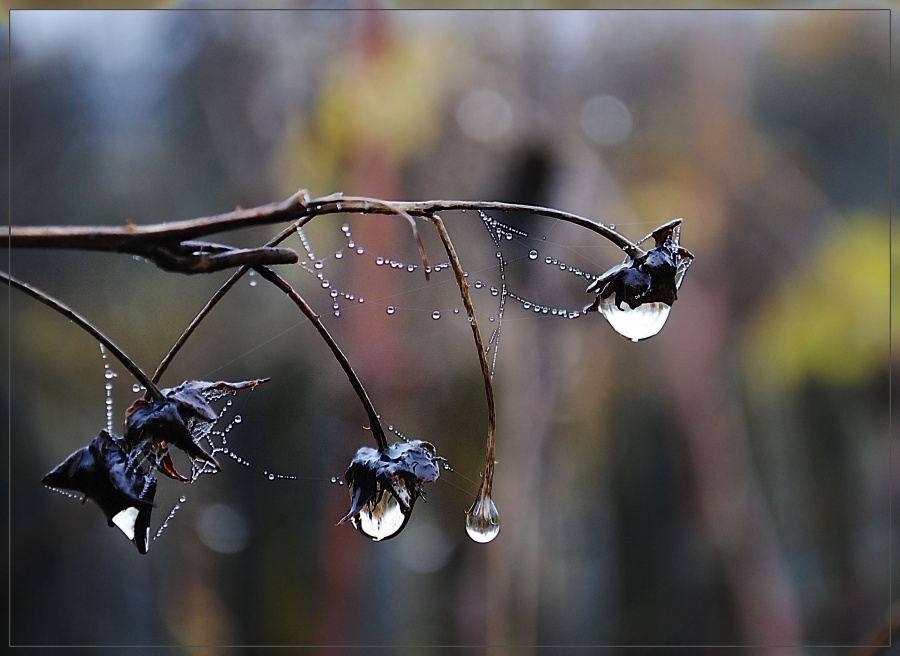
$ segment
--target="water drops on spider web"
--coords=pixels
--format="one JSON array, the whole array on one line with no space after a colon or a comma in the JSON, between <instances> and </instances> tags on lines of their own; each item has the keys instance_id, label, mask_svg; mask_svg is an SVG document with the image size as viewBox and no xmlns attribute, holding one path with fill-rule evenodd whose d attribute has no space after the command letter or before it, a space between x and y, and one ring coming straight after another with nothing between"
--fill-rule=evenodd
<instances>
[{"instance_id":1,"label":"water drops on spider web","mask_svg":"<svg viewBox=\"0 0 900 656\"><path fill-rule=\"evenodd\" d=\"M182 506L187 501L186 497L182 495L170 511L157 530L153 538L154 541L160 538L163 532L169 527L170 523Z\"/></svg>"},{"instance_id":2,"label":"water drops on spider web","mask_svg":"<svg viewBox=\"0 0 900 656\"><path fill-rule=\"evenodd\" d=\"M118 377L118 374L111 368L104 345L100 344L100 350L104 368L104 378L107 382L105 384L105 408L106 428L108 433L113 434L113 413L114 415L112 393L113 387L112 380Z\"/></svg>"}]
</instances>

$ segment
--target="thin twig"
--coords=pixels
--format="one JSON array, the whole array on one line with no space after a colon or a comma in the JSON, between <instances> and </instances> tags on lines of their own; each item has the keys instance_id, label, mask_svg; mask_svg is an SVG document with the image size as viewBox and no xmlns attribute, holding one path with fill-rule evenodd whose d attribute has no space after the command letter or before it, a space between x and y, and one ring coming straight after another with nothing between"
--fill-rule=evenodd
<instances>
[{"instance_id":1,"label":"thin twig","mask_svg":"<svg viewBox=\"0 0 900 656\"><path fill-rule=\"evenodd\" d=\"M379 417L369 396L348 360L322 322L320 318L290 284L266 267L256 267L255 270L264 278L283 291L298 307L313 324L327 344L348 378L351 385L362 403L370 421L370 427L379 449L383 451L388 448L388 443Z\"/></svg>"},{"instance_id":2,"label":"thin twig","mask_svg":"<svg viewBox=\"0 0 900 656\"><path fill-rule=\"evenodd\" d=\"M479 496L490 496L495 463L496 421L496 413L491 372L484 347L483 341L469 292L464 270L461 265L450 237L440 217L435 215L430 217L440 237L451 263L472 330L484 382L488 411L488 431L486 443L485 461Z\"/></svg>"},{"instance_id":3,"label":"thin twig","mask_svg":"<svg viewBox=\"0 0 900 656\"><path fill-rule=\"evenodd\" d=\"M224 296L245 274L251 270L251 266L245 265L233 272L229 278L215 293L185 329L166 355L159 364L152 378L153 382L158 382L174 357L180 350L201 322ZM273 247L282 242L304 224L310 220L313 216L307 216L299 220L278 234L265 245L269 247Z\"/></svg>"},{"instance_id":4,"label":"thin twig","mask_svg":"<svg viewBox=\"0 0 900 656\"><path fill-rule=\"evenodd\" d=\"M160 391L145 373L108 337L86 319L72 309L41 291L12 277L5 272L0 271L0 280L34 298L49 307L55 310L76 324L97 340L119 360L155 400L161 400L163 396Z\"/></svg>"}]
</instances>

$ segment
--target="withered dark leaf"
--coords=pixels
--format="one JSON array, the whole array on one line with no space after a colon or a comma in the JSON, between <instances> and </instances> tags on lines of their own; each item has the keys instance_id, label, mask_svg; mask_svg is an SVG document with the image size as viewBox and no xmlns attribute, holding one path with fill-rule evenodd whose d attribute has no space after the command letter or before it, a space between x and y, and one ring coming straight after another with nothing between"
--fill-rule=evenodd
<instances>
[{"instance_id":1,"label":"withered dark leaf","mask_svg":"<svg viewBox=\"0 0 900 656\"><path fill-rule=\"evenodd\" d=\"M598 297L588 310L596 310L601 300L614 296L615 306L622 310L624 304L633 309L647 303L660 302L670 306L677 300L677 288L676 275L680 258L693 258L690 253L678 245L676 226L670 226L653 233L655 247L634 260L613 267L589 284L586 291L598 293Z\"/></svg>"},{"instance_id":2,"label":"withered dark leaf","mask_svg":"<svg viewBox=\"0 0 900 656\"><path fill-rule=\"evenodd\" d=\"M423 483L436 481L440 475L440 462L445 459L435 455L435 447L427 441L415 440L408 442L397 442L383 451L367 447L360 448L355 455L344 477L349 487L351 499L351 509L337 524L343 524L349 520L357 530L370 539L377 541L394 537L405 527L417 498L424 495Z\"/></svg>"},{"instance_id":3,"label":"withered dark leaf","mask_svg":"<svg viewBox=\"0 0 900 656\"><path fill-rule=\"evenodd\" d=\"M146 554L148 549L150 521L157 481L140 467L132 466L120 441L102 430L89 445L74 452L63 462L42 478L42 483L50 487L80 492L97 504L106 516L109 526L117 526L136 546L141 554Z\"/></svg>"},{"instance_id":4,"label":"withered dark leaf","mask_svg":"<svg viewBox=\"0 0 900 656\"><path fill-rule=\"evenodd\" d=\"M210 404L210 400L229 393L253 388L269 379L235 382L188 381L175 387L161 390L164 399L154 401L138 400L126 411L125 442L131 449L139 449L150 455L159 471L172 478L182 481L192 480L177 473L168 450L169 445L181 450L191 458L208 464L219 472L220 466L214 457L202 449L196 440L192 428L196 429L197 424L214 422L219 417Z\"/></svg>"}]
</instances>

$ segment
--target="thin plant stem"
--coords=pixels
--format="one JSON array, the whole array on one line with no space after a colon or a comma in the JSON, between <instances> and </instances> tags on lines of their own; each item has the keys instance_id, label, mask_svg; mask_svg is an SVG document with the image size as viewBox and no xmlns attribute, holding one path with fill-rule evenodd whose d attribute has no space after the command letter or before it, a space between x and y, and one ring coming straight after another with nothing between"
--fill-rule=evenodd
<instances>
[{"instance_id":1,"label":"thin plant stem","mask_svg":"<svg viewBox=\"0 0 900 656\"><path fill-rule=\"evenodd\" d=\"M202 321L235 284L247 273L251 270L251 266L245 265L236 270L229 278L215 293L184 330L178 339L158 365L152 379L154 382L158 382L174 357L180 350ZM271 239L265 246L269 247L274 246L282 242L299 228L314 217L307 216L300 219Z\"/></svg>"},{"instance_id":2,"label":"thin plant stem","mask_svg":"<svg viewBox=\"0 0 900 656\"><path fill-rule=\"evenodd\" d=\"M435 215L430 217L440 237L453 269L470 325L472 329L480 366L484 382L488 411L488 430L486 442L485 461L479 495L481 497L490 495L495 464L496 420L496 412L492 380L492 375L485 351L483 341L469 292L465 275L452 242L441 218Z\"/></svg>"},{"instance_id":3,"label":"thin plant stem","mask_svg":"<svg viewBox=\"0 0 900 656\"><path fill-rule=\"evenodd\" d=\"M155 384L132 359L127 356L114 342L85 318L61 302L49 296L43 292L29 285L14 278L5 272L0 271L0 279L11 287L16 288L61 314L80 327L97 340L114 356L118 359L135 378L141 384L146 388L148 395L155 400L161 400L163 396Z\"/></svg>"},{"instance_id":4,"label":"thin plant stem","mask_svg":"<svg viewBox=\"0 0 900 656\"><path fill-rule=\"evenodd\" d=\"M360 400L369 418L371 429L379 449L383 451L389 447L380 419L368 394L347 358L322 322L320 318L288 282L266 267L256 267L255 270L264 278L285 293L311 322L328 345L336 359L344 371L350 383Z\"/></svg>"}]
</instances>

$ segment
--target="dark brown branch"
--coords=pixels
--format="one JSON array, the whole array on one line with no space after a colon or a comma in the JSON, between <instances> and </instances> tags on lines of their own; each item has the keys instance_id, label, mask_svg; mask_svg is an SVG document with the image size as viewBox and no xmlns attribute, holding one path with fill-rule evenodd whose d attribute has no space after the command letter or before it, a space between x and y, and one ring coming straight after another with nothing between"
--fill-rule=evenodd
<instances>
[{"instance_id":1,"label":"dark brown branch","mask_svg":"<svg viewBox=\"0 0 900 656\"><path fill-rule=\"evenodd\" d=\"M322 214L349 213L372 214L398 214L410 220L412 216L429 217L440 211L471 210L517 212L553 218L586 228L609 240L634 259L644 253L641 248L605 224L577 215L549 208L511 203L486 201L431 200L414 202L388 201L363 197L352 197L336 194L309 200L302 191L284 201L207 217L142 226L13 226L7 234L0 234L0 247L27 248L56 248L121 252L148 257L148 252L163 245L171 250L177 244L200 237L254 226L292 222ZM424 250L411 220L420 253L424 259Z\"/></svg>"},{"instance_id":2,"label":"dark brown branch","mask_svg":"<svg viewBox=\"0 0 900 656\"><path fill-rule=\"evenodd\" d=\"M296 252L290 249L263 247L248 249L240 249L222 245L203 242L188 241L175 244L166 243L157 245L149 245L142 255L165 271L188 274L207 273L244 266L250 267L268 265L291 264L297 263L299 258Z\"/></svg>"}]
</instances>

